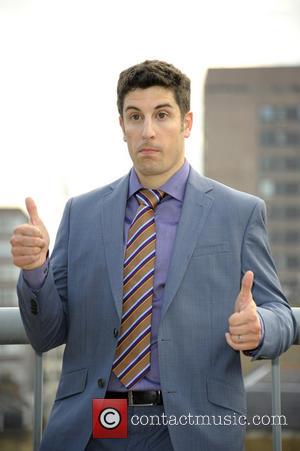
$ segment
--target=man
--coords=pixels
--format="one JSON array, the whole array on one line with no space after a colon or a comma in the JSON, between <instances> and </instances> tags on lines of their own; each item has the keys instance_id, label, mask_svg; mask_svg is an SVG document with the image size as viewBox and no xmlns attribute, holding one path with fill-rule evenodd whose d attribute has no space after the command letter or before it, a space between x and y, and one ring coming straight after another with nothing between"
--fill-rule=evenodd
<instances>
[{"instance_id":1,"label":"man","mask_svg":"<svg viewBox=\"0 0 300 451\"><path fill-rule=\"evenodd\" d=\"M18 285L21 314L30 341L38 353L66 343L61 377L56 398L40 448L44 451L140 450L167 451L171 450L236 451L243 449L245 400L239 350L257 359L275 357L288 349L294 340L295 326L290 308L282 292L270 253L265 226L265 209L263 201L253 196L239 192L197 174L185 160L184 141L190 134L193 118L190 109L190 83L188 78L172 65L158 61L146 61L121 72L118 84L118 106L122 131L133 163L131 173L108 186L69 200L66 206L52 255L48 258L49 236L32 199L25 199L31 223L16 228L11 241L14 263L22 269ZM127 398L129 402L129 439L92 439L92 398ZM176 418L179 424L137 425L137 415L155 415ZM199 420L204 414L208 420L203 425Z\"/></svg>"}]
</instances>

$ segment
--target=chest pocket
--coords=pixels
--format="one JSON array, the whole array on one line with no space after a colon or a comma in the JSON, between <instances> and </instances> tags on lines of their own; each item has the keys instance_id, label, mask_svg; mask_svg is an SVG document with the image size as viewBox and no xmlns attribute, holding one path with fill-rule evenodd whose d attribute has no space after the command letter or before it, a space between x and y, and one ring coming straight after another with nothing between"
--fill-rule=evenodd
<instances>
[{"instance_id":1,"label":"chest pocket","mask_svg":"<svg viewBox=\"0 0 300 451\"><path fill-rule=\"evenodd\" d=\"M217 254L226 253L230 252L230 249L229 242L223 242L219 243L205 244L196 246L192 255L192 257L198 257L204 255Z\"/></svg>"}]
</instances>

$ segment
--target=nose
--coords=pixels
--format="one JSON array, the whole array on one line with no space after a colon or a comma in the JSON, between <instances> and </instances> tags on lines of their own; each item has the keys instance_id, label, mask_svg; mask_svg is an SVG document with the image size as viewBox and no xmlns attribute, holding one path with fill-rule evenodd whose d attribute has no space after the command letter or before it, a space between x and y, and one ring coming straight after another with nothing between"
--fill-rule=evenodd
<instances>
[{"instance_id":1,"label":"nose","mask_svg":"<svg viewBox=\"0 0 300 451\"><path fill-rule=\"evenodd\" d=\"M142 133L142 136L145 140L153 138L155 135L154 125L153 124L152 119L145 119L144 121Z\"/></svg>"}]
</instances>

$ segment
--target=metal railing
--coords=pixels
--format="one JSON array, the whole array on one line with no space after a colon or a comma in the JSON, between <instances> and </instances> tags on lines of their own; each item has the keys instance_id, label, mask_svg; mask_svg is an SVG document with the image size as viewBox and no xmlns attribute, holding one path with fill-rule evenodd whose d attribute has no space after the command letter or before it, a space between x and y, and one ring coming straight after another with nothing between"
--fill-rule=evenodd
<instances>
[{"instance_id":1,"label":"metal railing","mask_svg":"<svg viewBox=\"0 0 300 451\"><path fill-rule=\"evenodd\" d=\"M22 322L19 309L18 307L2 307L0 310L0 344L29 344ZM35 353L34 398L33 431L33 450L37 451L38 449L42 434L42 410L43 400L42 396L43 384L43 366L42 355ZM281 416L281 398L280 375L280 369L279 358L272 359L272 415ZM281 424L276 424L272 426L273 440L273 451L282 451L281 428ZM298 324L298 335L294 344L300 346L300 308L292 308L293 312Z\"/></svg>"},{"instance_id":2,"label":"metal railing","mask_svg":"<svg viewBox=\"0 0 300 451\"><path fill-rule=\"evenodd\" d=\"M8 345L9 344L30 344L27 336L21 319L20 312L18 307L0 307L0 344ZM42 354L35 353L34 389L34 403L33 426L33 450L37 451L40 443L42 434L43 402L42 394L43 386L43 365Z\"/></svg>"},{"instance_id":3,"label":"metal railing","mask_svg":"<svg viewBox=\"0 0 300 451\"><path fill-rule=\"evenodd\" d=\"M279 357L272 360L272 415L281 416L281 398L280 375L280 366ZM281 428L281 424L276 424L272 426L273 442L273 451L282 451ZM300 345L300 308L292 308L298 327L298 331L296 339L293 345Z\"/></svg>"}]
</instances>

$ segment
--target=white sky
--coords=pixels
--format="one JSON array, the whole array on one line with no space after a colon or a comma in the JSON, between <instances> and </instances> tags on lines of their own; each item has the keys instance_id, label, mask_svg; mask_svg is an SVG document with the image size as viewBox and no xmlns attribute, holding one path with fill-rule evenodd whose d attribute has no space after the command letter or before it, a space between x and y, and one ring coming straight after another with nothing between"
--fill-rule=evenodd
<instances>
[{"instance_id":1,"label":"white sky","mask_svg":"<svg viewBox=\"0 0 300 451\"><path fill-rule=\"evenodd\" d=\"M205 72L208 67L219 67L269 65L300 65L300 0L206 0L153 0L149 2L141 0L80 0L0 0L0 152L1 158L0 187L0 205L23 205L24 198L29 195L35 198L42 218L48 227L53 240L66 198L105 184L127 172L130 167L130 162L118 123L116 104L116 84L120 70L146 59L161 59L171 62L189 75L192 81L192 109L195 115L195 123L192 135L186 143L187 157L194 167L201 170L202 128L202 91Z\"/></svg>"}]
</instances>

